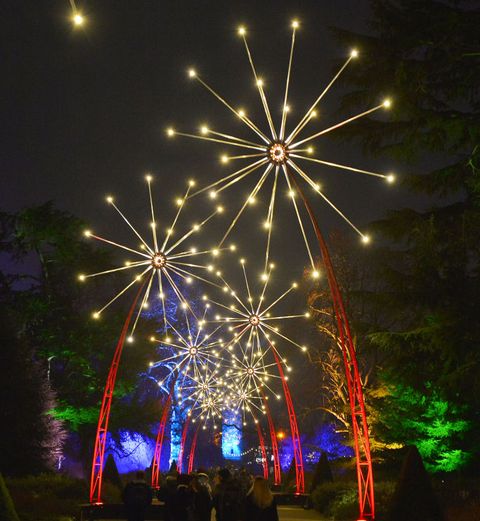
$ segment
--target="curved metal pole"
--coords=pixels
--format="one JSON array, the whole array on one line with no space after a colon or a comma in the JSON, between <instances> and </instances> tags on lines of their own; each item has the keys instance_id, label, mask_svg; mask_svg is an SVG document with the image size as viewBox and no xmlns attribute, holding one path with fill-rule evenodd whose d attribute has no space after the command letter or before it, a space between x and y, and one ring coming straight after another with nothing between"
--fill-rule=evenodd
<instances>
[{"instance_id":1,"label":"curved metal pole","mask_svg":"<svg viewBox=\"0 0 480 521\"><path fill-rule=\"evenodd\" d=\"M294 453L296 484L296 494L303 494L305 491L305 484L303 460L300 437L297 420L288 384L285 377L282 364L275 347L269 342L272 351L274 356L282 383L289 419Z\"/></svg>"},{"instance_id":2,"label":"curved metal pole","mask_svg":"<svg viewBox=\"0 0 480 521\"><path fill-rule=\"evenodd\" d=\"M324 239L312 208L296 180L296 176L286 167L287 175L301 197L310 219L315 233L326 272L333 303L345 368L352 420L352 426L356 459L357 477L359 497L359 521L366 520L374 520L375 515L373 477L370 444L362 386L355 349L345 308L326 243Z\"/></svg>"},{"instance_id":3,"label":"curved metal pole","mask_svg":"<svg viewBox=\"0 0 480 521\"><path fill-rule=\"evenodd\" d=\"M262 458L263 474L264 479L268 480L268 462L266 450L265 443L263 435L261 428L260 423L258 420L254 419L256 425L262 454Z\"/></svg>"},{"instance_id":4,"label":"curved metal pole","mask_svg":"<svg viewBox=\"0 0 480 521\"><path fill-rule=\"evenodd\" d=\"M177 464L178 471L181 475L182 472L183 460L183 458L186 442L187 434L190 422L191 417L187 415L183 428L181 440L180 450L179 452Z\"/></svg>"},{"instance_id":5,"label":"curved metal pole","mask_svg":"<svg viewBox=\"0 0 480 521\"><path fill-rule=\"evenodd\" d=\"M187 471L189 475L193 472L194 460L197 442L200 425L201 424L199 424L196 429L193 437L189 456L188 461L188 469Z\"/></svg>"},{"instance_id":6,"label":"curved metal pole","mask_svg":"<svg viewBox=\"0 0 480 521\"><path fill-rule=\"evenodd\" d=\"M160 489L160 471L161 455L163 443L164 434L166 425L171 407L172 401L173 388L165 402L164 407L157 434L152 465L152 472L151 485L153 489Z\"/></svg>"},{"instance_id":7,"label":"curved metal pole","mask_svg":"<svg viewBox=\"0 0 480 521\"><path fill-rule=\"evenodd\" d=\"M103 474L104 458L106 446L111 405L115 388L116 378L125 341L130 323L136 306L141 293L145 285L145 281L140 287L134 299L121 331L109 370L104 390L97 426L91 474L89 499L91 504L102 504L101 494Z\"/></svg>"},{"instance_id":8,"label":"curved metal pole","mask_svg":"<svg viewBox=\"0 0 480 521\"><path fill-rule=\"evenodd\" d=\"M281 485L281 469L278 448L277 436L272 416L268 405L268 401L262 389L262 398L266 413L269 427L271 442L274 467L274 485Z\"/></svg>"}]
</instances>

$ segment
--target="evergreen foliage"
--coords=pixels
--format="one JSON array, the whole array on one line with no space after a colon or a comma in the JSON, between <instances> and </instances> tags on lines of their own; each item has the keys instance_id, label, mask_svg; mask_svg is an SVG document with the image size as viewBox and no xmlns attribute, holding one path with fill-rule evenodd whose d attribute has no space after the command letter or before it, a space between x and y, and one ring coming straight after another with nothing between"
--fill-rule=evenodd
<instances>
[{"instance_id":1,"label":"evergreen foliage","mask_svg":"<svg viewBox=\"0 0 480 521\"><path fill-rule=\"evenodd\" d=\"M389 518L389 521L404 521L407 519L413 521L443 521L443 516L440 507L433 491L429 475L426 471L420 454L418 450L415 446L411 446L408 450L401 471L400 477L392 500Z\"/></svg>"},{"instance_id":2,"label":"evergreen foliage","mask_svg":"<svg viewBox=\"0 0 480 521\"><path fill-rule=\"evenodd\" d=\"M109 454L104 465L103 476L104 481L107 482L107 481L121 490L123 487L122 481L114 458L112 454Z\"/></svg>"},{"instance_id":3,"label":"evergreen foliage","mask_svg":"<svg viewBox=\"0 0 480 521\"><path fill-rule=\"evenodd\" d=\"M324 483L333 482L333 477L326 453L322 452L318 462L317 462L311 484L310 493L314 491L316 487Z\"/></svg>"},{"instance_id":4,"label":"evergreen foliage","mask_svg":"<svg viewBox=\"0 0 480 521\"><path fill-rule=\"evenodd\" d=\"M14 504L4 480L3 476L0 472L0 521L20 521L18 516L16 512Z\"/></svg>"}]
</instances>

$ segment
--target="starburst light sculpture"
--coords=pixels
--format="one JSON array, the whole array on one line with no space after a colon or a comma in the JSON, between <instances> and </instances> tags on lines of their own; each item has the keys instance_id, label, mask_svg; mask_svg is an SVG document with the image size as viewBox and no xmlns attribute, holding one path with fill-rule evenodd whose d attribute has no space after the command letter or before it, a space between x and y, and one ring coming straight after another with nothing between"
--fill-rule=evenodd
<instances>
[{"instance_id":1,"label":"starburst light sculpture","mask_svg":"<svg viewBox=\"0 0 480 521\"><path fill-rule=\"evenodd\" d=\"M105 304L92 314L97 320L104 311L131 288L139 283L144 285L143 293L127 340L131 342L142 310L149 307L150 297L154 294L160 298L165 331L168 327L165 301L167 292L171 290L183 308L191 308L178 282L180 280L187 285L197 280L213 283L202 275L212 268L211 264L200 264L196 259L210 255L217 256L224 248L199 249L185 246L185 241L198 231L216 215L223 213L223 207L219 206L203 220L192 225L178 238L174 238L179 222L180 215L185 206L189 194L195 183L190 180L184 196L176 199L177 210L170 226L160 235L152 195L152 176L146 175L149 198L149 211L151 218L151 241L147 240L128 219L115 202L113 197L109 196L105 199L113 207L140 242L139 246L128 246L100 236L89 230L85 231L85 236L113 246L134 257L129 259L121 266L100 272L89 274L82 274L78 277L81 282L91 278L126 271L135 274L129 282ZM235 250L235 245L230 245L229 250Z\"/></svg>"},{"instance_id":2,"label":"starburst light sculpture","mask_svg":"<svg viewBox=\"0 0 480 521\"><path fill-rule=\"evenodd\" d=\"M310 247L300 211L296 201L297 191L291 174L294 174L307 185L352 228L358 233L365 244L371 239L357 227L348 216L329 199L320 186L304 169L301 162L308 162L343 171L379 178L391 183L396 179L392 173L379 173L331 161L321 157L315 157L311 142L326 135L347 124L391 106L391 100L387 98L377 105L304 137L299 136L306 127L317 115L317 107L327 93L348 66L359 54L356 49L351 51L349 57L311 105L303 116L291 130L287 131L287 122L289 111L289 92L296 34L300 23L295 19L292 23L292 34L284 92L279 125L275 123L266 94L265 82L258 74L247 39L246 27L238 27L238 34L243 41L254 80L268 124L268 131L262 130L258 124L251 120L243 109L236 108L216 91L193 68L188 71L189 77L201 85L220 102L252 132L254 138L246 139L215 130L205 125L196 134L178 131L173 128L167 128L168 137L180 136L228 145L236 149L241 149L242 153L221 156L221 161L226 164L236 161L246 161L246 165L214 182L194 192L191 196L206 192L214 199L223 191L255 173L260 172L251 191L230 224L219 244L223 244L248 205L254 202L257 195L268 179L273 177L272 190L269 199L267 215L263 225L267 232L267 241L264 266L268 265L276 196L281 178L284 177L312 268L312 274L314 278L319 276Z\"/></svg>"}]
</instances>

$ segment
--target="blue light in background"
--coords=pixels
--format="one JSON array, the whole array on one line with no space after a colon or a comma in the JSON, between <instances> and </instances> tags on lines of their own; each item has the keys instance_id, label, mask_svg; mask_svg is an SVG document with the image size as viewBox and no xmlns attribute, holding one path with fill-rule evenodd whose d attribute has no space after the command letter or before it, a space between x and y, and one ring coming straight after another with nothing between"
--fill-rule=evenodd
<instances>
[{"instance_id":1,"label":"blue light in background","mask_svg":"<svg viewBox=\"0 0 480 521\"><path fill-rule=\"evenodd\" d=\"M222 453L224 458L228 460L235 460L237 461L241 459L241 449L242 431L240 430L241 422L238 418L236 418L233 412L228 410L224 412L222 432Z\"/></svg>"}]
</instances>

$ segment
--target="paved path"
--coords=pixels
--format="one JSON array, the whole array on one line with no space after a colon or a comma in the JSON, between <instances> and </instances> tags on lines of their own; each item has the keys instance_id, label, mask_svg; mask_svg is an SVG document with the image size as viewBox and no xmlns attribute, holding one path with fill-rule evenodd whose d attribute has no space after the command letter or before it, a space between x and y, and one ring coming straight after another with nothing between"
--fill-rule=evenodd
<instances>
[{"instance_id":1,"label":"paved path","mask_svg":"<svg viewBox=\"0 0 480 521\"><path fill-rule=\"evenodd\" d=\"M292 506L279 506L278 509L280 521L326 521L326 518L322 518L318 512L312 509L306 510L300 507Z\"/></svg>"}]
</instances>

